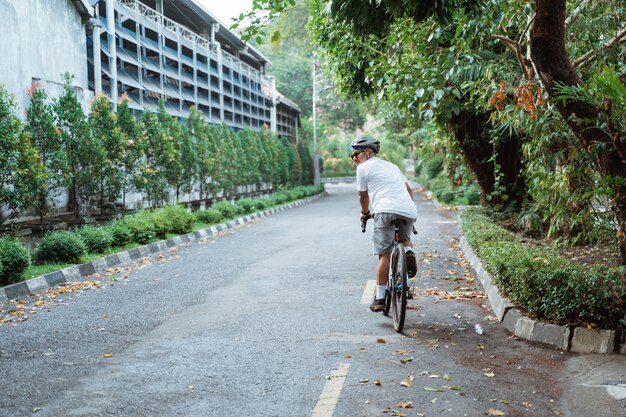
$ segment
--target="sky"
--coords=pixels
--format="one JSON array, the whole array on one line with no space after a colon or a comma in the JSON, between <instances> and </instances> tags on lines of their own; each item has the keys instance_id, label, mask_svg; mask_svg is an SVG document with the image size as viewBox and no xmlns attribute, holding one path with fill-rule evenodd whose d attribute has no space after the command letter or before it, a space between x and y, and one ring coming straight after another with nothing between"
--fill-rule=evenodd
<instances>
[{"instance_id":1,"label":"sky","mask_svg":"<svg viewBox=\"0 0 626 417\"><path fill-rule=\"evenodd\" d=\"M198 0L205 8L219 19L226 25L231 26L232 22L231 18L236 17L241 13L250 11L252 7L252 0Z\"/></svg>"}]
</instances>

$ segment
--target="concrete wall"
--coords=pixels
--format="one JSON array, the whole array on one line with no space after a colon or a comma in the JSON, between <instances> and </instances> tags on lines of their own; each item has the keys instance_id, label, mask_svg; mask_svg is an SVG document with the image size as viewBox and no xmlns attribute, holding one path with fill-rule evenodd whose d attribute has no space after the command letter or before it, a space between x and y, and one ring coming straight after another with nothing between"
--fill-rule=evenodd
<instances>
[{"instance_id":1,"label":"concrete wall","mask_svg":"<svg viewBox=\"0 0 626 417\"><path fill-rule=\"evenodd\" d=\"M70 0L0 0L0 83L4 84L8 90L16 96L19 117L24 118L25 109L29 104L27 91L34 80L38 80L50 97L58 95L62 92L62 73L69 72L75 75L74 84L85 107L94 95L88 89L87 58L85 26L77 9Z\"/></svg>"}]
</instances>

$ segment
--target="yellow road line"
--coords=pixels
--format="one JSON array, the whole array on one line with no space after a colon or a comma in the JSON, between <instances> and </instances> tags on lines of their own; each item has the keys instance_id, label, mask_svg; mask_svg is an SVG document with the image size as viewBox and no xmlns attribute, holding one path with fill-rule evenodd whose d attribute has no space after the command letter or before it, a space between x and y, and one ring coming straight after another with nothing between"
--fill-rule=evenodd
<instances>
[{"instance_id":1,"label":"yellow road line","mask_svg":"<svg viewBox=\"0 0 626 417\"><path fill-rule=\"evenodd\" d=\"M330 379L326 383L314 410L313 409L312 417L332 417L340 395L350 365L342 362L337 369L331 371Z\"/></svg>"},{"instance_id":2,"label":"yellow road line","mask_svg":"<svg viewBox=\"0 0 626 417\"><path fill-rule=\"evenodd\" d=\"M362 298L360 302L362 304L370 304L372 301L374 297L376 282L375 280L368 280L363 293Z\"/></svg>"}]
</instances>

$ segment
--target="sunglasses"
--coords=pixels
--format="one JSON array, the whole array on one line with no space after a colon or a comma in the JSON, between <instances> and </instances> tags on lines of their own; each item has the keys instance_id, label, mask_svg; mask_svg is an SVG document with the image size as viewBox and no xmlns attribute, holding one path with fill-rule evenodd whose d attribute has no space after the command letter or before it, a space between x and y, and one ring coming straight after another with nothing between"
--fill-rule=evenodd
<instances>
[{"instance_id":1,"label":"sunglasses","mask_svg":"<svg viewBox=\"0 0 626 417\"><path fill-rule=\"evenodd\" d=\"M350 154L350 158L355 161L357 160L360 154L364 152L363 150L355 150Z\"/></svg>"}]
</instances>

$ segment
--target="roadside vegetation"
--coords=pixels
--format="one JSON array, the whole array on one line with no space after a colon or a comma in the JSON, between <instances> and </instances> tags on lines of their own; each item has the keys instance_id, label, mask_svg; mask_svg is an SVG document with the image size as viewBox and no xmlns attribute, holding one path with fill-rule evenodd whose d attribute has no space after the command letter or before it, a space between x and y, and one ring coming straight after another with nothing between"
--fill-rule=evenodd
<instances>
[{"instance_id":1,"label":"roadside vegetation","mask_svg":"<svg viewBox=\"0 0 626 417\"><path fill-rule=\"evenodd\" d=\"M259 211L263 211L289 202L312 196L324 190L320 187L308 186L301 186L290 189L286 189L264 197L241 199L235 202L221 201L206 209L192 212L180 205L171 205L152 210L143 210L112 221L105 225L86 225L74 230L51 231L43 237L32 254L17 239L8 237L0 238L0 286L6 285L112 254L145 244L188 233Z\"/></svg>"}]
</instances>

